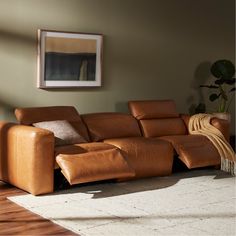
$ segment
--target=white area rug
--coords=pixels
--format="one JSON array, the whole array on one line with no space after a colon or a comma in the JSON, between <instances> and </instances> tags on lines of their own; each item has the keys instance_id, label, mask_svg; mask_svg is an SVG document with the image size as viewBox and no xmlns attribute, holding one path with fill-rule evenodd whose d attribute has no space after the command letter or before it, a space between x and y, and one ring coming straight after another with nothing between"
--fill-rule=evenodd
<instances>
[{"instance_id":1,"label":"white area rug","mask_svg":"<svg viewBox=\"0 0 236 236\"><path fill-rule=\"evenodd\" d=\"M107 235L111 236L115 235L128 236L176 235L180 236L211 235L223 236L230 235L236 235L236 205L235 178L217 170L197 170L189 172L180 173L167 177L158 177L120 183L107 183L73 188L65 191L55 192L54 194L36 197L31 195L26 195L15 197L8 198L18 204L60 225L81 235Z\"/></svg>"}]
</instances>

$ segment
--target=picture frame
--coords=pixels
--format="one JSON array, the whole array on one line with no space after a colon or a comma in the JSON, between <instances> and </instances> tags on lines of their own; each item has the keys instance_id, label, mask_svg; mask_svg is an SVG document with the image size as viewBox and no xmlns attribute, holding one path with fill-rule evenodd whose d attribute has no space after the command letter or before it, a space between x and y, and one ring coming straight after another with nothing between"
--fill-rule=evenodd
<instances>
[{"instance_id":1,"label":"picture frame","mask_svg":"<svg viewBox=\"0 0 236 236\"><path fill-rule=\"evenodd\" d=\"M101 86L102 62L102 53L103 35L99 34L68 32L52 31L40 29L38 31L38 44L37 67L37 88L55 88L78 87L96 87Z\"/></svg>"}]
</instances>

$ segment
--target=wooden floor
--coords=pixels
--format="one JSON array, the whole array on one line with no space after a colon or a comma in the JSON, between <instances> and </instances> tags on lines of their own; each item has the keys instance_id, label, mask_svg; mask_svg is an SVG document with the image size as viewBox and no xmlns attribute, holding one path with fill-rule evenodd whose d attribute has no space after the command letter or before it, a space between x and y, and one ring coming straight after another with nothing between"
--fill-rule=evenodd
<instances>
[{"instance_id":1,"label":"wooden floor","mask_svg":"<svg viewBox=\"0 0 236 236\"><path fill-rule=\"evenodd\" d=\"M0 181L0 235L78 235L55 224L50 221L39 216L14 203L7 199L7 197L12 196L21 195L26 193L16 188L6 184Z\"/></svg>"}]
</instances>

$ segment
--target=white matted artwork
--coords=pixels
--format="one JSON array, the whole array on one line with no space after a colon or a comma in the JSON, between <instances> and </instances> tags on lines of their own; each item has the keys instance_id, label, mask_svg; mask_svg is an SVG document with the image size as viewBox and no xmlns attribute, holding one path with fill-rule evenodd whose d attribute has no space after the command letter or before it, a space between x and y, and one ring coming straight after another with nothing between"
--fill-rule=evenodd
<instances>
[{"instance_id":1,"label":"white matted artwork","mask_svg":"<svg viewBox=\"0 0 236 236\"><path fill-rule=\"evenodd\" d=\"M41 30L38 30L38 49L37 86L38 88L83 87L88 87L101 86L101 74L102 52L103 35L98 34L78 33L70 32L64 32Z\"/></svg>"}]
</instances>

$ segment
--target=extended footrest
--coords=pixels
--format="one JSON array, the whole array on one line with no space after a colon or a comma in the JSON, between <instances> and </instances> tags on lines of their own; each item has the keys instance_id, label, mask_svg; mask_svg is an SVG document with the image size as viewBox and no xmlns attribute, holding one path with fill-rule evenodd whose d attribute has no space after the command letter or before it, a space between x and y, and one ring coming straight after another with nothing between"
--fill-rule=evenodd
<instances>
[{"instance_id":1,"label":"extended footrest","mask_svg":"<svg viewBox=\"0 0 236 236\"><path fill-rule=\"evenodd\" d=\"M135 176L135 171L130 167L118 148L114 148L109 150L95 151L79 154L61 154L56 157L56 160L61 169L63 174L68 181L71 185L76 184L96 181L110 179L124 178L131 177Z\"/></svg>"}]
</instances>

